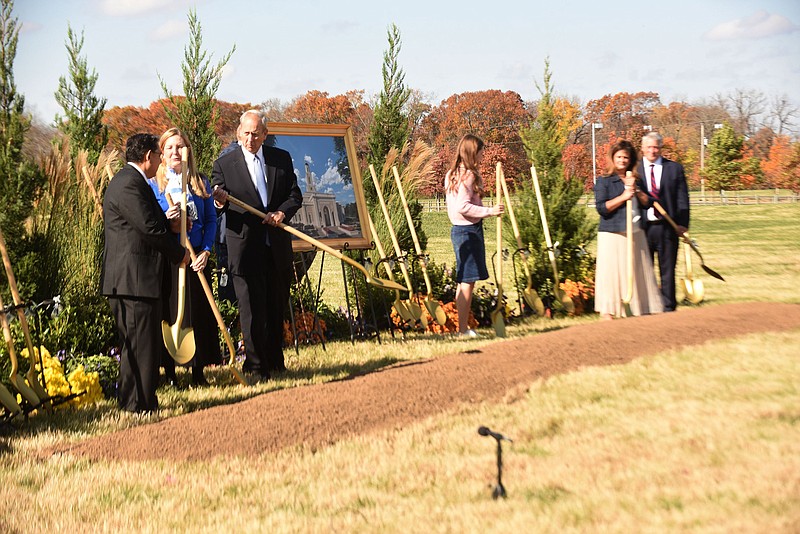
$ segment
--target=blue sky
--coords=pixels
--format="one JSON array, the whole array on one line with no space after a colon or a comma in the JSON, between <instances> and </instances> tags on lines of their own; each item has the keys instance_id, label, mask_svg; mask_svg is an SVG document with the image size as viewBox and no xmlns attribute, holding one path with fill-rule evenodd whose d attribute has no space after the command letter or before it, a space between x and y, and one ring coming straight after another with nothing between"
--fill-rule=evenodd
<instances>
[{"instance_id":1,"label":"blue sky","mask_svg":"<svg viewBox=\"0 0 800 534\"><path fill-rule=\"evenodd\" d=\"M412 0L391 3L372 0L298 0L277 2L273 0L16 0L13 13L22 25L15 65L15 81L30 110L48 124L59 110L54 98L59 76L67 74L66 36L68 22L76 32L85 31L84 55L99 76L95 94L108 99L107 106L148 104L162 96L159 73L176 94L181 94L181 63L188 40L187 10L195 6L203 29L204 47L215 62L236 46L217 95L225 101L258 103L275 98L286 101L313 89L334 95L361 88L369 96L380 92L382 56L387 46L387 26L397 23L404 41L399 58L407 86L424 92L434 104L455 93L493 89L517 91L524 100L537 100L545 58L549 56L556 92L583 102L617 92L655 91L664 103L676 100L695 102L738 89L763 91L768 97L786 95L800 108L800 3L796 0L678 0L656 3L623 0L604 2L593 0L497 0L490 2L444 2Z\"/></svg>"}]
</instances>

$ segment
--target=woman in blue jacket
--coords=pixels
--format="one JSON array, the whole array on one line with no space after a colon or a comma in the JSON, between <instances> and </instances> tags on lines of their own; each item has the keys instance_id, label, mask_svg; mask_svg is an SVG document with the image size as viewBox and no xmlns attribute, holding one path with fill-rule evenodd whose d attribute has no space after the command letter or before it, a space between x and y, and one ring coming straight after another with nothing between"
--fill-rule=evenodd
<instances>
[{"instance_id":1,"label":"woman in blue jacket","mask_svg":"<svg viewBox=\"0 0 800 534\"><path fill-rule=\"evenodd\" d=\"M186 236L198 257L190 264L186 277L187 297L183 326L193 328L196 350L192 365L192 384L196 386L208 385L203 370L205 366L222 364L216 320L198 277L204 275L210 286L211 267L209 260L216 235L217 219L209 181L196 170L192 147L186 135L178 128L170 128L161 135L159 142L162 153L162 162L151 185L162 209L166 212L169 206L168 194L174 204L179 203L181 198L181 175L182 171L181 148L188 147L187 192L187 217L191 219L191 227ZM170 301L169 322L173 325L177 312L177 267L173 267L173 280ZM173 361L169 358L162 362L168 382L177 385Z\"/></svg>"},{"instance_id":2,"label":"woman in blue jacket","mask_svg":"<svg viewBox=\"0 0 800 534\"><path fill-rule=\"evenodd\" d=\"M648 194L645 185L635 171L638 161L636 149L630 141L620 140L613 144L609 151L609 170L607 176L597 177L594 189L596 208L600 216L595 283L595 310L606 320L625 315L622 300L627 294L628 281L627 252L627 228L626 201L630 199L633 204L633 297L630 303L630 308L634 316L663 312L663 305L654 273L653 266L646 239L641 223L640 206L649 207L653 200ZM627 170L633 174L626 178Z\"/></svg>"}]
</instances>

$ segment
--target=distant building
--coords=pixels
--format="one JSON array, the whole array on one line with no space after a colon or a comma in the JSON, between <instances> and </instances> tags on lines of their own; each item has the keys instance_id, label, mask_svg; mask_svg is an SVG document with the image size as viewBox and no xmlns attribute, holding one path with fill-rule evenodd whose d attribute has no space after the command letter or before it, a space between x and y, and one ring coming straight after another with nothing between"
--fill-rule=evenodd
<instances>
[{"instance_id":1,"label":"distant building","mask_svg":"<svg viewBox=\"0 0 800 534\"><path fill-rule=\"evenodd\" d=\"M306 190L303 195L303 206L292 219L293 225L312 235L325 237L332 233L336 234L341 231L335 228L341 226L340 209L337 203L335 194L318 192L308 163L305 163L305 172Z\"/></svg>"}]
</instances>

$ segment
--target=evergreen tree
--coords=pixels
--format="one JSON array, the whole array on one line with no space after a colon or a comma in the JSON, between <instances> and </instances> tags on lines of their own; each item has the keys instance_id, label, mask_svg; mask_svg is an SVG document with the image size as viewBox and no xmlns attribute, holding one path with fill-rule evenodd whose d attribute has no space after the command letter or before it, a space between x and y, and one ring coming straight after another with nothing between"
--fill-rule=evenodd
<instances>
[{"instance_id":1,"label":"evergreen tree","mask_svg":"<svg viewBox=\"0 0 800 534\"><path fill-rule=\"evenodd\" d=\"M578 204L583 194L583 182L581 177L564 177L562 157L567 132L562 131L568 121L560 121L554 103L549 60L545 60L543 87L536 84L541 96L537 106L537 114L528 127L522 128L520 132L526 151L536 170L552 242L557 243L560 254L557 259L561 280L555 281L548 255L547 248L532 177L519 181L522 185L518 192L515 208L523 244L528 244L531 252L530 261L534 287L543 298L547 295L552 295L553 284L562 282L566 278L576 281L593 281L593 261L585 255L583 247L595 234L596 225L587 218L586 208ZM507 233L512 249L516 249L516 242L510 229Z\"/></svg>"},{"instance_id":2,"label":"evergreen tree","mask_svg":"<svg viewBox=\"0 0 800 534\"><path fill-rule=\"evenodd\" d=\"M188 14L190 30L190 43L185 49L184 61L182 63L184 98L178 98L172 95L163 79L159 76L164 94L174 107L174 111L164 104L165 111L171 122L188 136L193 148L195 159L199 172L210 175L214 160L218 157L221 147L221 143L216 133L216 127L219 115L215 98L221 79L222 71L235 50L235 46L213 67L206 53L202 48L202 30L194 8Z\"/></svg>"},{"instance_id":3,"label":"evergreen tree","mask_svg":"<svg viewBox=\"0 0 800 534\"><path fill-rule=\"evenodd\" d=\"M740 182L740 178L743 173L743 149L744 141L743 137L736 134L730 123L725 122L721 128L715 132L708 144L705 167L702 171L702 176L707 180L709 189L725 190L736 189Z\"/></svg>"},{"instance_id":4,"label":"evergreen tree","mask_svg":"<svg viewBox=\"0 0 800 534\"><path fill-rule=\"evenodd\" d=\"M93 93L99 75L93 70L89 72L86 58L81 56L84 40L83 30L79 40L68 24L68 39L65 44L69 57L69 79L63 75L59 79L59 86L54 98L64 111L64 117L56 116L57 127L70 139L70 154L74 158L80 150L87 150L89 163L96 164L100 155L108 140L108 129L102 122L106 98L100 99Z\"/></svg>"},{"instance_id":5,"label":"evergreen tree","mask_svg":"<svg viewBox=\"0 0 800 534\"><path fill-rule=\"evenodd\" d=\"M378 171L382 166L390 149L394 148L400 151L408 140L410 133L408 116L405 109L412 92L404 86L404 73L398 63L398 57L401 47L400 31L393 23L387 32L389 46L388 50L384 52L382 69L383 87L374 110L373 121L368 136L368 146L369 150L368 163L373 164Z\"/></svg>"},{"instance_id":6,"label":"evergreen tree","mask_svg":"<svg viewBox=\"0 0 800 534\"><path fill-rule=\"evenodd\" d=\"M407 109L413 92L404 85L404 73L398 62L401 45L400 29L393 23L387 30L388 47L383 56L382 73L383 87L374 110L372 123L367 137L368 153L368 163L374 166L382 188L383 196L389 209L400 246L403 251L414 252L414 244L401 206L396 184L390 166L396 166L401 175L406 176L404 169L413 151L409 141L411 131L409 117ZM384 234L385 226L372 179L369 170L363 172L364 194L379 233ZM406 191L408 205L421 246L426 247L427 237L422 229L421 220L422 207L416 198L416 185ZM419 176L409 176L406 184L416 183ZM414 172L427 173L420 165ZM383 235L388 244L388 235Z\"/></svg>"},{"instance_id":7,"label":"evergreen tree","mask_svg":"<svg viewBox=\"0 0 800 534\"><path fill-rule=\"evenodd\" d=\"M31 252L35 247L32 240L26 237L24 224L27 219L44 183L44 175L30 162L24 160L22 149L24 137L30 126L30 118L24 115L24 97L16 91L13 73L13 65L16 54L19 29L16 18L12 18L13 0L0 0L0 206L0 223L20 285L21 292L25 295L33 294L35 288L24 287L28 272L36 272L35 255Z\"/></svg>"}]
</instances>

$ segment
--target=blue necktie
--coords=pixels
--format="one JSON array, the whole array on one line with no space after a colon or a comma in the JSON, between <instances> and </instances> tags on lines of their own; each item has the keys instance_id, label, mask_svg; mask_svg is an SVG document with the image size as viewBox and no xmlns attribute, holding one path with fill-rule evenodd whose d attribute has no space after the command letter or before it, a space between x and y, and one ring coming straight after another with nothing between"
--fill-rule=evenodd
<instances>
[{"instance_id":1,"label":"blue necktie","mask_svg":"<svg viewBox=\"0 0 800 534\"><path fill-rule=\"evenodd\" d=\"M254 154L254 176L258 192L264 208L266 209L268 200L267 195L267 189L266 180L263 167L259 157Z\"/></svg>"}]
</instances>

